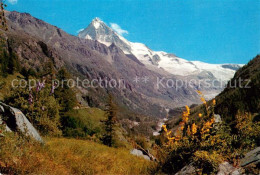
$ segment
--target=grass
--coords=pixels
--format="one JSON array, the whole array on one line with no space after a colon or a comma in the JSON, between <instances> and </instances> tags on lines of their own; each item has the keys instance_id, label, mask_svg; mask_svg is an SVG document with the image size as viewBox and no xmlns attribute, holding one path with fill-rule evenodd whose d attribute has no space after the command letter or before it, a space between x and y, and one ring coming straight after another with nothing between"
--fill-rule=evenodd
<instances>
[{"instance_id":1,"label":"grass","mask_svg":"<svg viewBox=\"0 0 260 175\"><path fill-rule=\"evenodd\" d=\"M106 120L105 111L102 110L97 108L83 108L81 109L75 109L67 113L66 112L66 116L70 116L70 118L72 118L76 120L77 121L72 124L68 125L64 127L64 131L63 132L65 137L74 138L86 139L91 140L96 142L100 142L100 140L105 132L104 129L104 122L100 122ZM117 147L122 147L129 148L129 150L132 146L126 140L125 135L126 133L119 124L114 128L115 130L115 142L114 146Z\"/></svg>"},{"instance_id":2,"label":"grass","mask_svg":"<svg viewBox=\"0 0 260 175\"><path fill-rule=\"evenodd\" d=\"M22 76L18 73L14 73L13 75L9 75L5 78L4 79L1 75L0 78L0 100L3 100L5 96L6 96L10 93L10 89L12 84L12 81L15 79L20 79L17 77L21 77ZM3 84L3 88L2 86Z\"/></svg>"},{"instance_id":3,"label":"grass","mask_svg":"<svg viewBox=\"0 0 260 175\"><path fill-rule=\"evenodd\" d=\"M84 118L84 120L93 122L94 123L98 125L100 124L100 121L105 119L105 112L102 110L98 108L85 108L81 109L74 109L71 113L72 115L77 117Z\"/></svg>"},{"instance_id":4,"label":"grass","mask_svg":"<svg viewBox=\"0 0 260 175\"><path fill-rule=\"evenodd\" d=\"M34 143L23 138L20 140L18 136L6 137L0 139L0 172L10 174L53 174L51 175L60 174L87 174L85 175L97 174L149 174L149 170L153 165L153 163L142 158L131 155L129 150L124 148L111 148L95 142L84 140L61 138L45 138L46 143L44 146Z\"/></svg>"},{"instance_id":5,"label":"grass","mask_svg":"<svg viewBox=\"0 0 260 175\"><path fill-rule=\"evenodd\" d=\"M147 174L150 162L141 158L134 156L130 154L129 150L125 149L117 148L110 148L106 146L96 143L88 141L77 140L73 139L59 139L51 139L46 143L49 147L50 152L51 156L56 157L56 161L61 163L70 168L70 172L74 174Z\"/></svg>"},{"instance_id":6,"label":"grass","mask_svg":"<svg viewBox=\"0 0 260 175\"><path fill-rule=\"evenodd\" d=\"M97 108L85 108L81 109L75 109L70 111L66 113L64 118L61 119L61 124L63 128L63 132L64 136L69 137L78 138L78 137L82 138L86 138L91 136L92 140L94 138L99 138L102 136L102 132L103 128L101 120L105 120L105 112Z\"/></svg>"}]
</instances>

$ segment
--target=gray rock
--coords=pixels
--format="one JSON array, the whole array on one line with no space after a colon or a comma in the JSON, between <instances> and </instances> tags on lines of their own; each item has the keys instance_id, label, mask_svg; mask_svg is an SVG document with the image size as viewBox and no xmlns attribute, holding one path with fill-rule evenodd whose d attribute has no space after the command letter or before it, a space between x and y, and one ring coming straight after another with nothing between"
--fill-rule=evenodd
<instances>
[{"instance_id":1,"label":"gray rock","mask_svg":"<svg viewBox=\"0 0 260 175\"><path fill-rule=\"evenodd\" d=\"M0 113L4 112L4 110L3 106L0 106Z\"/></svg>"},{"instance_id":2,"label":"gray rock","mask_svg":"<svg viewBox=\"0 0 260 175\"><path fill-rule=\"evenodd\" d=\"M18 109L12 107L1 102L0 103L0 122L6 121L5 122L5 123L7 126L7 131L18 131L25 134L27 136L29 136L42 143L43 143L43 141L39 133L38 132L28 120L24 114Z\"/></svg>"},{"instance_id":3,"label":"gray rock","mask_svg":"<svg viewBox=\"0 0 260 175\"><path fill-rule=\"evenodd\" d=\"M233 166L227 162L224 162L220 164L219 167L219 173L218 171L217 175L241 175L240 169L238 169Z\"/></svg>"},{"instance_id":4,"label":"gray rock","mask_svg":"<svg viewBox=\"0 0 260 175\"><path fill-rule=\"evenodd\" d=\"M174 175L191 175L196 174L196 171L194 170L196 170L194 166L193 167L192 163L184 167L177 173Z\"/></svg>"},{"instance_id":5,"label":"gray rock","mask_svg":"<svg viewBox=\"0 0 260 175\"><path fill-rule=\"evenodd\" d=\"M214 119L215 123L221 123L222 122L221 117L219 114L214 114Z\"/></svg>"},{"instance_id":6,"label":"gray rock","mask_svg":"<svg viewBox=\"0 0 260 175\"><path fill-rule=\"evenodd\" d=\"M241 169L238 169L234 167L230 164L228 162L224 162L219 165L219 170L217 174L218 175L241 175L242 173L241 174ZM174 175L191 175L196 174L196 169L193 165L193 163L190 164L184 167L177 173Z\"/></svg>"},{"instance_id":7,"label":"gray rock","mask_svg":"<svg viewBox=\"0 0 260 175\"><path fill-rule=\"evenodd\" d=\"M255 164L259 164L260 162L260 147L257 147L257 148L247 153L243 159L241 159L241 166L243 167L250 164L254 163Z\"/></svg>"},{"instance_id":8,"label":"gray rock","mask_svg":"<svg viewBox=\"0 0 260 175\"><path fill-rule=\"evenodd\" d=\"M142 151L137 149L133 149L133 151L132 149L130 153L133 155L140 156L138 157L143 157L145 159L150 160L150 157L146 155L144 155Z\"/></svg>"},{"instance_id":9,"label":"gray rock","mask_svg":"<svg viewBox=\"0 0 260 175\"><path fill-rule=\"evenodd\" d=\"M236 170L232 172L232 175L241 175L242 173L238 170Z\"/></svg>"}]
</instances>

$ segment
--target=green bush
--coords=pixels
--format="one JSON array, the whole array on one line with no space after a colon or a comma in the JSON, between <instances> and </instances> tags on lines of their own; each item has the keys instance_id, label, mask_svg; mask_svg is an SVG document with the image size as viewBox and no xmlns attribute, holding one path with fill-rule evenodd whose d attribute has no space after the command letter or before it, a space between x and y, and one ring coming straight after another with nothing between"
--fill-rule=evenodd
<instances>
[{"instance_id":1,"label":"green bush","mask_svg":"<svg viewBox=\"0 0 260 175\"><path fill-rule=\"evenodd\" d=\"M59 124L59 117L60 119L59 110L59 105L54 96L50 95L50 85L46 84L46 87L41 90L42 91L37 91L34 89L31 90L31 92L26 88L19 87L13 88L12 87L10 96L6 97L4 101L8 104L12 106L20 109L26 116L33 125L39 130L42 135L60 135L61 133L59 129L58 130ZM32 97L33 95L33 102L30 104L28 100L31 93Z\"/></svg>"},{"instance_id":2,"label":"green bush","mask_svg":"<svg viewBox=\"0 0 260 175\"><path fill-rule=\"evenodd\" d=\"M87 138L90 136L94 136L97 138L101 138L101 136L103 132L100 120L98 119L103 119L104 111L101 111L97 109L91 108L86 109L72 110L66 113L62 116L60 120L61 124L61 128L64 136L66 137Z\"/></svg>"},{"instance_id":3,"label":"green bush","mask_svg":"<svg viewBox=\"0 0 260 175\"><path fill-rule=\"evenodd\" d=\"M19 71L20 69L20 65L18 59L18 58L10 49L9 54L5 49L1 51L0 52L0 68L1 76L6 77L9 75L7 74L12 74L16 71Z\"/></svg>"}]
</instances>

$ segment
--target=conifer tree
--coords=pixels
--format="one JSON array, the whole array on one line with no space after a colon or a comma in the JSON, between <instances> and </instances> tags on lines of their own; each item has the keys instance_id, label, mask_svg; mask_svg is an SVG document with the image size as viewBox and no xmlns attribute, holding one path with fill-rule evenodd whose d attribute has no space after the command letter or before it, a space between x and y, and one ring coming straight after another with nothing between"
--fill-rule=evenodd
<instances>
[{"instance_id":1,"label":"conifer tree","mask_svg":"<svg viewBox=\"0 0 260 175\"><path fill-rule=\"evenodd\" d=\"M104 144L110 147L112 147L115 142L115 128L117 121L117 115L118 109L116 104L114 103L112 95L110 94L109 96L108 103L106 107L106 120L102 121L103 123L104 121L105 129L105 134L104 134L102 139L103 143Z\"/></svg>"},{"instance_id":2,"label":"conifer tree","mask_svg":"<svg viewBox=\"0 0 260 175\"><path fill-rule=\"evenodd\" d=\"M61 115L63 115L63 113L67 112L73 109L73 108L77 103L76 95L72 88L69 87L69 83L68 83L71 78L71 76L68 71L64 68L62 68L62 69L58 71L57 78L59 80L60 84L59 86L55 91L54 95L56 99L58 99L61 108L60 113L61 111Z\"/></svg>"}]
</instances>

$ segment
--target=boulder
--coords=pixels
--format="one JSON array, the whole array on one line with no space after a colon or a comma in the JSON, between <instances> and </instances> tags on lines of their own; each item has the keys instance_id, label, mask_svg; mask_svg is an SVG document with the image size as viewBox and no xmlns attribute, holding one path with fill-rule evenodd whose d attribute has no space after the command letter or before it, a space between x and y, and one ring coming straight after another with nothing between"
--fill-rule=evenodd
<instances>
[{"instance_id":1,"label":"boulder","mask_svg":"<svg viewBox=\"0 0 260 175\"><path fill-rule=\"evenodd\" d=\"M188 165L183 167L180 171L175 174L176 175L192 175L196 174L196 170L192 163Z\"/></svg>"},{"instance_id":2,"label":"boulder","mask_svg":"<svg viewBox=\"0 0 260 175\"><path fill-rule=\"evenodd\" d=\"M233 166L229 163L228 162L224 162L219 165L219 166L217 175L242 175L242 170L241 168L237 168ZM196 169L193 165L193 162L188 165L184 166L180 171L175 174L176 175L191 175L196 174Z\"/></svg>"},{"instance_id":3,"label":"boulder","mask_svg":"<svg viewBox=\"0 0 260 175\"><path fill-rule=\"evenodd\" d=\"M221 123L222 122L221 117L219 114L214 114L214 119L215 123Z\"/></svg>"},{"instance_id":4,"label":"boulder","mask_svg":"<svg viewBox=\"0 0 260 175\"><path fill-rule=\"evenodd\" d=\"M133 151L132 149L130 153L133 155L139 156L144 158L145 159L150 160L150 157L146 155L144 155L142 151L137 149L133 149Z\"/></svg>"},{"instance_id":5,"label":"boulder","mask_svg":"<svg viewBox=\"0 0 260 175\"><path fill-rule=\"evenodd\" d=\"M241 164L240 162L241 167L242 167L246 166L250 164L254 164L256 165L260 163L260 147L258 147L253 150L247 153L243 159L241 159Z\"/></svg>"},{"instance_id":6,"label":"boulder","mask_svg":"<svg viewBox=\"0 0 260 175\"><path fill-rule=\"evenodd\" d=\"M227 162L224 162L219 165L219 170L217 174L218 175L240 175L242 174L240 169L238 169L231 165L231 164Z\"/></svg>"},{"instance_id":7,"label":"boulder","mask_svg":"<svg viewBox=\"0 0 260 175\"><path fill-rule=\"evenodd\" d=\"M0 123L5 123L6 125L6 131L20 132L26 134L24 135L29 136L42 143L43 143L43 141L40 135L36 129L33 126L22 112L18 109L12 107L8 105L1 102L0 103Z\"/></svg>"}]
</instances>

